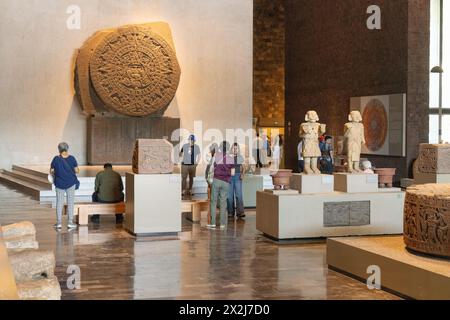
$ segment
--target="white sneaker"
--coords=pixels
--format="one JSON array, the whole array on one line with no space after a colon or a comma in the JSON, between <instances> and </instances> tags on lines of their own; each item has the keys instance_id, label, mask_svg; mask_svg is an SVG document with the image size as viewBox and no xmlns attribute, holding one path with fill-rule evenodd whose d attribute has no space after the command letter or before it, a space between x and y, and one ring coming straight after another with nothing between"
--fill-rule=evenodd
<instances>
[{"instance_id":1,"label":"white sneaker","mask_svg":"<svg viewBox=\"0 0 450 320\"><path fill-rule=\"evenodd\" d=\"M57 229L61 229L62 228L62 224L61 223L57 223L52 226Z\"/></svg>"},{"instance_id":2,"label":"white sneaker","mask_svg":"<svg viewBox=\"0 0 450 320\"><path fill-rule=\"evenodd\" d=\"M72 222L69 222L67 226L68 229L73 229L78 227L78 225Z\"/></svg>"},{"instance_id":3,"label":"white sneaker","mask_svg":"<svg viewBox=\"0 0 450 320\"><path fill-rule=\"evenodd\" d=\"M225 230L227 226L225 225L220 225L220 230Z\"/></svg>"},{"instance_id":4,"label":"white sneaker","mask_svg":"<svg viewBox=\"0 0 450 320\"><path fill-rule=\"evenodd\" d=\"M216 229L216 225L210 224L209 223L206 227L210 229Z\"/></svg>"}]
</instances>

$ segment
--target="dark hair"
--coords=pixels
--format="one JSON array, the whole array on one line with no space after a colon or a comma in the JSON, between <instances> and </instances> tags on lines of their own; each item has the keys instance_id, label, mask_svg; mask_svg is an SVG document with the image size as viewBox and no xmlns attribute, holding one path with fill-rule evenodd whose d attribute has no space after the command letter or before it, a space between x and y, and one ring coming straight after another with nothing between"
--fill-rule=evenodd
<instances>
[{"instance_id":1,"label":"dark hair","mask_svg":"<svg viewBox=\"0 0 450 320\"><path fill-rule=\"evenodd\" d=\"M225 153L230 149L230 145L227 141L223 141L222 144L222 152Z\"/></svg>"},{"instance_id":2,"label":"dark hair","mask_svg":"<svg viewBox=\"0 0 450 320\"><path fill-rule=\"evenodd\" d=\"M104 165L104 169L108 168L112 168L112 164L111 163L107 163L105 164Z\"/></svg>"},{"instance_id":3,"label":"dark hair","mask_svg":"<svg viewBox=\"0 0 450 320\"><path fill-rule=\"evenodd\" d=\"M326 137L325 135L325 140L331 140L332 138L332 136L327 135Z\"/></svg>"}]
</instances>

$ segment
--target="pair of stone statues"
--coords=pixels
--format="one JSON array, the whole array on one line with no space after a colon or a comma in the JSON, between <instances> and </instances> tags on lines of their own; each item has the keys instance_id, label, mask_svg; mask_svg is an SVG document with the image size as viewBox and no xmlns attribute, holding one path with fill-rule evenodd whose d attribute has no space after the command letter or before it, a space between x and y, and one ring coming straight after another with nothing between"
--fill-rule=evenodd
<instances>
[{"instance_id":1,"label":"pair of stone statues","mask_svg":"<svg viewBox=\"0 0 450 320\"><path fill-rule=\"evenodd\" d=\"M319 136L325 134L327 125L318 123L319 119L317 112L313 111L308 111L305 117L305 122L300 125L299 135L303 140L303 156L305 163L304 169L306 174L320 174L321 172L317 165L318 159L321 155L321 151L318 142ZM364 125L361 123L362 117L359 111L352 111L349 115L349 121L351 122L345 124L345 138L348 155L348 171L351 173L361 173L362 171L359 164L362 144L365 143L364 130Z\"/></svg>"}]
</instances>

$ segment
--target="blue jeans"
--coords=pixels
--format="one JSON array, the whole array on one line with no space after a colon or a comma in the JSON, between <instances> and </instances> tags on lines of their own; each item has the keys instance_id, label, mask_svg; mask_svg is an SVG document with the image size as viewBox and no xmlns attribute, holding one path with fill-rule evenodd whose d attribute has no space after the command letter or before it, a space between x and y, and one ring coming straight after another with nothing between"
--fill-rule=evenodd
<instances>
[{"instance_id":1,"label":"blue jeans","mask_svg":"<svg viewBox=\"0 0 450 320\"><path fill-rule=\"evenodd\" d=\"M230 182L230 186L228 192L227 206L229 215L234 215L235 209L236 206L236 211L237 215L241 215L244 214L243 194L242 189L242 181L239 174L238 174L234 176L233 176Z\"/></svg>"}]
</instances>

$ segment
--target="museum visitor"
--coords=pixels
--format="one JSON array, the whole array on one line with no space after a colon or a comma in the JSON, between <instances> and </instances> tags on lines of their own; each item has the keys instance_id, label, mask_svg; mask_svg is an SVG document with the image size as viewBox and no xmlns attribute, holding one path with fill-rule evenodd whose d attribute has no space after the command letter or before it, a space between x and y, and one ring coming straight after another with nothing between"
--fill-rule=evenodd
<instances>
[{"instance_id":1,"label":"museum visitor","mask_svg":"<svg viewBox=\"0 0 450 320\"><path fill-rule=\"evenodd\" d=\"M232 147L231 154L233 161L233 166L232 170L227 202L228 216L231 218L245 218L243 199L242 184L242 180L244 176L245 172L244 165L244 157L241 155L239 143L234 143Z\"/></svg>"},{"instance_id":2,"label":"museum visitor","mask_svg":"<svg viewBox=\"0 0 450 320\"><path fill-rule=\"evenodd\" d=\"M216 228L216 217L217 205L219 205L220 213L220 229L225 229L227 225L227 204L228 192L231 179L233 173L234 161L227 152L230 147L228 142L224 141L221 145L221 148L215 153L214 160L214 172L211 193L210 211L211 217L211 222L206 226L209 228Z\"/></svg>"},{"instance_id":3,"label":"museum visitor","mask_svg":"<svg viewBox=\"0 0 450 320\"><path fill-rule=\"evenodd\" d=\"M67 205L68 223L67 225L68 229L73 229L78 226L73 222L74 208L75 190L78 189L80 184L76 175L79 171L78 164L76 158L68 153L69 147L67 143L63 142L58 145L59 155L54 157L51 163L51 166L49 180L53 180L56 192L56 207L57 221L54 227L58 229L62 229L62 217L64 202L64 196L67 195Z\"/></svg>"},{"instance_id":4,"label":"museum visitor","mask_svg":"<svg viewBox=\"0 0 450 320\"><path fill-rule=\"evenodd\" d=\"M299 173L303 173L304 169L304 165L303 150L303 139L300 139L300 140L297 146L298 164L298 171Z\"/></svg>"},{"instance_id":5,"label":"museum visitor","mask_svg":"<svg viewBox=\"0 0 450 320\"><path fill-rule=\"evenodd\" d=\"M192 196L193 194L192 189L194 180L196 173L197 166L200 160L201 152L199 146L195 143L196 139L194 135L189 135L189 142L183 145L181 149L179 154L182 159L181 171L182 175L182 192L183 196ZM189 186L187 183L187 179L189 176Z\"/></svg>"},{"instance_id":6,"label":"museum visitor","mask_svg":"<svg viewBox=\"0 0 450 320\"><path fill-rule=\"evenodd\" d=\"M121 175L117 172L113 170L112 164L108 163L104 165L104 170L98 173L97 174L95 180L95 190L92 196L92 201L100 203L118 203L124 201L124 194L123 192L124 188L123 183ZM96 223L100 222L100 215L94 215L91 217L91 221ZM123 222L123 214L116 214L116 223L120 223Z\"/></svg>"},{"instance_id":7,"label":"museum visitor","mask_svg":"<svg viewBox=\"0 0 450 320\"><path fill-rule=\"evenodd\" d=\"M324 174L332 174L334 170L333 163L333 147L332 143L333 141L331 136L325 136L323 140L320 145L321 153L321 157L320 161L321 167L321 172Z\"/></svg>"}]
</instances>

